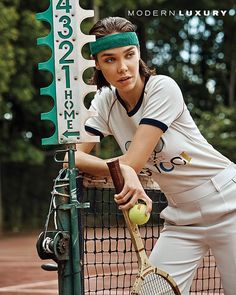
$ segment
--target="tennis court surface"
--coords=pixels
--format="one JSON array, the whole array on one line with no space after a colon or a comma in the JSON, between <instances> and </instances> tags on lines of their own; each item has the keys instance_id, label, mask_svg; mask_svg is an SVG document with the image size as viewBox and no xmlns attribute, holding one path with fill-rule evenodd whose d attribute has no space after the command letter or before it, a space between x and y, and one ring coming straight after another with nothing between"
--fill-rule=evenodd
<instances>
[{"instance_id":1,"label":"tennis court surface","mask_svg":"<svg viewBox=\"0 0 236 295\"><path fill-rule=\"evenodd\" d=\"M36 295L41 294L58 294L57 289L57 272L45 272L39 266L43 263L37 255L35 245L37 238L37 233L34 234L21 236L18 235L5 237L3 235L0 239L0 294L12 295L15 294L19 295L28 294L32 294Z\"/></svg>"}]
</instances>

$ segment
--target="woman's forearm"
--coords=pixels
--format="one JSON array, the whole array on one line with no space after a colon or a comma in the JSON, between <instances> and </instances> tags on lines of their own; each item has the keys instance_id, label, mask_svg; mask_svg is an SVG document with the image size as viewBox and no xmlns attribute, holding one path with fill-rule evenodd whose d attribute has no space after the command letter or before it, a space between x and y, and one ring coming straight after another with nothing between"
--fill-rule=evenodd
<instances>
[{"instance_id":1,"label":"woman's forearm","mask_svg":"<svg viewBox=\"0 0 236 295\"><path fill-rule=\"evenodd\" d=\"M119 193L115 199L120 208L120 209L124 209L128 210L129 208L133 207L136 202L140 199L144 200L147 205L147 213L150 213L152 208L152 202L150 198L146 194L140 182L134 169L128 165L121 162L121 171L125 181L123 190ZM104 160L79 150L77 150L75 154L75 163L77 168L81 171L92 175L101 176L110 176L109 170L107 164L108 159ZM65 168L68 165L64 165Z\"/></svg>"},{"instance_id":2,"label":"woman's forearm","mask_svg":"<svg viewBox=\"0 0 236 295\"><path fill-rule=\"evenodd\" d=\"M78 169L83 172L94 175L99 176L109 176L109 170L106 163L106 160L104 160L90 154L80 151L76 151L75 158L75 164Z\"/></svg>"},{"instance_id":3,"label":"woman's forearm","mask_svg":"<svg viewBox=\"0 0 236 295\"><path fill-rule=\"evenodd\" d=\"M79 150L77 150L75 154L75 164L77 168L83 172L93 175L100 176L109 176L110 174L107 164L107 161L109 161L112 159L102 159L87 153ZM125 169L124 168L128 165L123 160L122 156L120 157L111 158L114 160L118 158L120 158L121 165L122 169L123 174Z\"/></svg>"}]
</instances>

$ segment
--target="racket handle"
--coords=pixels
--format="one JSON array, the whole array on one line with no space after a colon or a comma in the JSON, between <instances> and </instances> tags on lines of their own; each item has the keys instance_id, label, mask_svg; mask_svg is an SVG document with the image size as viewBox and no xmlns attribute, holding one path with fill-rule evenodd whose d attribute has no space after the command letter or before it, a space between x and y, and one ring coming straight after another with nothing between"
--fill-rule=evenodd
<instances>
[{"instance_id":1,"label":"racket handle","mask_svg":"<svg viewBox=\"0 0 236 295\"><path fill-rule=\"evenodd\" d=\"M142 240L140 234L138 226L130 221L128 210L122 210L125 221L131 237L132 242L136 251L136 253L141 253L139 252L144 251L144 248ZM114 160L112 160L108 162L107 163L110 173L116 192L116 193L120 193L122 191L124 184L124 179L123 177L118 159ZM138 255L138 259L140 259L139 257Z\"/></svg>"},{"instance_id":2,"label":"racket handle","mask_svg":"<svg viewBox=\"0 0 236 295\"><path fill-rule=\"evenodd\" d=\"M119 160L117 159L107 162L107 163L110 173L112 179L115 187L116 193L120 193L122 191L124 184L124 179L121 170L119 162Z\"/></svg>"}]
</instances>

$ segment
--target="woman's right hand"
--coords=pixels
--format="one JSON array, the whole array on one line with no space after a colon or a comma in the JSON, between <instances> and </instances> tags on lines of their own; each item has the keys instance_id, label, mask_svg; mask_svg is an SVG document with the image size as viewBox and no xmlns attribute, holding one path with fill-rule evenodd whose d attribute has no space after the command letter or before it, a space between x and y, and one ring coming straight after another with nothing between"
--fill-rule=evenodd
<instances>
[{"instance_id":1,"label":"woman's right hand","mask_svg":"<svg viewBox=\"0 0 236 295\"><path fill-rule=\"evenodd\" d=\"M119 194L115 194L114 199L115 201L118 205L120 210L127 210L131 208L137 203L139 199L144 201L147 205L146 214L151 213L152 207L152 201L145 192L134 169L127 165L121 164L121 168L122 174L124 178L124 186L122 190Z\"/></svg>"}]
</instances>

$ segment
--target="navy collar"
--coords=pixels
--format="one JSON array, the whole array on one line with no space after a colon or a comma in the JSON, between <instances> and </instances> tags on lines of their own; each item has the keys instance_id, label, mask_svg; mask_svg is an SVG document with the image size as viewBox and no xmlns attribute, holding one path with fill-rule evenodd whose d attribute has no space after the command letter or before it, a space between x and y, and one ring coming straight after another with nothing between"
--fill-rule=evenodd
<instances>
[{"instance_id":1,"label":"navy collar","mask_svg":"<svg viewBox=\"0 0 236 295\"><path fill-rule=\"evenodd\" d=\"M130 117L134 115L138 111L141 106L143 101L145 88L148 81L149 77L145 77L144 86L142 92L138 101L134 108L132 110L128 112L127 108L123 100L120 96L116 88L115 90L116 96L118 100L125 109L127 113L128 116Z\"/></svg>"}]
</instances>

